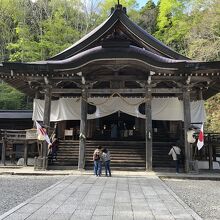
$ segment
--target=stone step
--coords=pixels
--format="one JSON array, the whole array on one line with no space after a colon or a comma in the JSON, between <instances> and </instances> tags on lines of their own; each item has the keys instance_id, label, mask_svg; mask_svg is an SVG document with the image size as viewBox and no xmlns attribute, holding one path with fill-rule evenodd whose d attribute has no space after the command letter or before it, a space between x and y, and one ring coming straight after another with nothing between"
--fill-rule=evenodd
<instances>
[{"instance_id":1,"label":"stone step","mask_svg":"<svg viewBox=\"0 0 220 220\"><path fill-rule=\"evenodd\" d=\"M126 166L130 167L135 166L141 166L145 167L145 143L136 141L114 141L110 142L102 141L87 141L86 146L86 165L90 164L91 168L93 165L92 156L94 151L98 145L105 146L110 150L111 154L112 161L111 162L111 166L122 166L123 168ZM72 165L77 166L78 162L79 146L79 141L66 140L60 142L57 154L57 161L53 162L58 166ZM153 145L153 167L172 167L172 158L168 154L172 142L163 143L161 142L154 142Z\"/></svg>"}]
</instances>

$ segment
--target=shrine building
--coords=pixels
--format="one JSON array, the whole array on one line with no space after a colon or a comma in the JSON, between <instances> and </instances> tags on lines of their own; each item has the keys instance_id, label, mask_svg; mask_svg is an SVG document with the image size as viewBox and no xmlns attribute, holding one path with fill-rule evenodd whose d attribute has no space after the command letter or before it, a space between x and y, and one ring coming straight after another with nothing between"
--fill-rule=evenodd
<instances>
[{"instance_id":1,"label":"shrine building","mask_svg":"<svg viewBox=\"0 0 220 220\"><path fill-rule=\"evenodd\" d=\"M29 96L34 98L32 119L41 123L47 128L56 127L56 135L59 139L60 143L57 160L53 166L71 166L80 169L88 169L92 167L92 156L94 149L98 146L108 147L112 155L112 167L123 169L141 169L149 171L162 167L172 167L172 159L167 155L172 144L179 144L185 156L184 167L185 171L189 172L189 165L192 158L191 146L187 139L187 132L192 125L199 125L206 121L204 101L220 91L220 61L212 62L201 62L190 59L176 52L159 41L129 19L123 6L119 4L113 9L109 18L81 39L65 50L45 61L31 62L4 62L0 64L0 76L3 81ZM43 161L39 166L43 169L47 169L51 166L47 162L47 145L45 141L39 160Z\"/></svg>"}]
</instances>

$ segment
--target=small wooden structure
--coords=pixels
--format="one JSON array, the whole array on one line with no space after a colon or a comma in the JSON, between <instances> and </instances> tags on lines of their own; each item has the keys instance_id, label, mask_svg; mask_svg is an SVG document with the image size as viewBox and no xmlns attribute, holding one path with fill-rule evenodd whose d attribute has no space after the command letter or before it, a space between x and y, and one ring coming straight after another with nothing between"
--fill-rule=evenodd
<instances>
[{"instance_id":1,"label":"small wooden structure","mask_svg":"<svg viewBox=\"0 0 220 220\"><path fill-rule=\"evenodd\" d=\"M45 61L23 63L11 62L3 62L0 66L0 77L6 82L27 94L37 98L45 99L43 122L48 128L50 124L51 100L56 100L61 97L76 97L81 96L81 103L80 132L78 169L84 169L85 165L85 158L87 118L88 97L101 96L108 96L114 93L117 93L124 97L129 96L145 97L145 116L146 170L152 170L152 145L153 141L152 114L152 97L177 97L183 101L184 121L183 127L184 139L185 163L185 171L189 173L189 161L191 160L190 149L190 145L187 141L187 132L191 124L191 118L190 101L206 99L220 91L220 62L202 62L194 61L177 53L153 37L130 20L126 14L126 9L119 4L115 6L110 17L98 27L67 49ZM47 146L45 142L44 146L43 159L46 160L47 156ZM44 165L41 169L48 169Z\"/></svg>"},{"instance_id":2,"label":"small wooden structure","mask_svg":"<svg viewBox=\"0 0 220 220\"><path fill-rule=\"evenodd\" d=\"M16 153L13 149L13 145L16 144L22 144L24 147L24 166L27 166L28 154L28 145L31 144L36 144L37 142L37 138L32 136L28 135L29 131L23 130L11 130L1 129L0 132L0 144L2 145L1 152L1 163L2 165L6 165L6 157L10 157L8 158L12 161L10 162L15 162ZM36 135L36 131L35 129L35 133Z\"/></svg>"}]
</instances>

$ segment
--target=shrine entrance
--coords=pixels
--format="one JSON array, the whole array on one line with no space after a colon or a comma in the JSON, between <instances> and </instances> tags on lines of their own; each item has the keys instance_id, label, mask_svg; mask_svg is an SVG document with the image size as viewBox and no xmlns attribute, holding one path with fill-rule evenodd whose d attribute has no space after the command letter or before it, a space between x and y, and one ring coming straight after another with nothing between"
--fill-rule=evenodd
<instances>
[{"instance_id":1,"label":"shrine entrance","mask_svg":"<svg viewBox=\"0 0 220 220\"><path fill-rule=\"evenodd\" d=\"M93 135L90 139L101 140L119 140L117 141L124 140L144 140L144 120L139 119L133 116L120 112L116 112L108 116L98 119L95 120L95 131L93 131ZM88 122L89 126L92 123ZM142 124L142 128L141 130L141 126ZM89 127L88 130L90 130Z\"/></svg>"}]
</instances>

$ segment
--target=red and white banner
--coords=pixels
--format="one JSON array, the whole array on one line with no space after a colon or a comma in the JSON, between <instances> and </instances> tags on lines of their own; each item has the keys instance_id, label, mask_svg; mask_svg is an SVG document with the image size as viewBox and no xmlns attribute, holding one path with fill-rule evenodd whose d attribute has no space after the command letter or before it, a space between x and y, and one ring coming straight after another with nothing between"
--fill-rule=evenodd
<instances>
[{"instance_id":1,"label":"red and white banner","mask_svg":"<svg viewBox=\"0 0 220 220\"><path fill-rule=\"evenodd\" d=\"M203 128L203 124L202 124L198 138L197 145L199 151L203 146L204 144L204 135Z\"/></svg>"},{"instance_id":2,"label":"red and white banner","mask_svg":"<svg viewBox=\"0 0 220 220\"><path fill-rule=\"evenodd\" d=\"M50 144L51 144L50 138L48 136L46 132L46 129L45 128L41 128L43 127L36 121L35 121L37 129L37 131L38 135L43 137L44 139L44 141L45 139L47 143Z\"/></svg>"}]
</instances>

